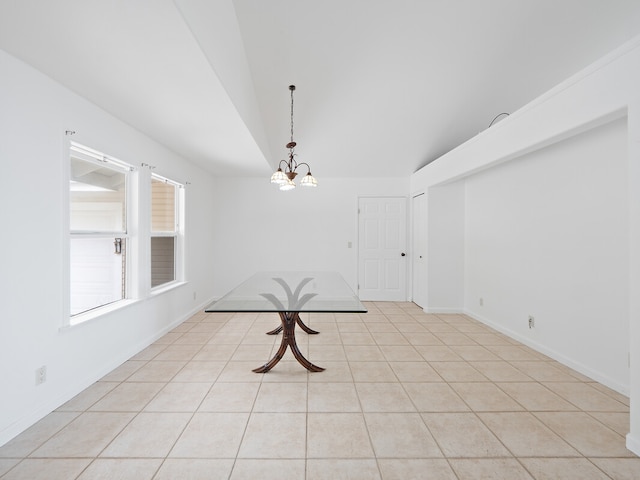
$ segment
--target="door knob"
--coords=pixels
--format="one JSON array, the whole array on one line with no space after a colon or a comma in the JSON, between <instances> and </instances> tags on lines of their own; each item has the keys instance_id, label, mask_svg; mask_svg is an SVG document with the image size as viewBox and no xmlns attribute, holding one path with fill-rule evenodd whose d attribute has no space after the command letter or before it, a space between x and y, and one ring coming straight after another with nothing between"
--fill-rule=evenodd
<instances>
[{"instance_id":1,"label":"door knob","mask_svg":"<svg viewBox=\"0 0 640 480\"><path fill-rule=\"evenodd\" d=\"M407 255L403 252L402 251L401 256L405 257L403 256L405 256Z\"/></svg>"}]
</instances>

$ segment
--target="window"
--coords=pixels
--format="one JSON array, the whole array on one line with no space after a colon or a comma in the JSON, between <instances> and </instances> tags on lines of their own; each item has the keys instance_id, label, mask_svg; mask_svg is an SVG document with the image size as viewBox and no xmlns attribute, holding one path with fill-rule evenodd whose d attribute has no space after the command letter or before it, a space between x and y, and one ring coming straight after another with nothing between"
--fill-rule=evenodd
<instances>
[{"instance_id":1,"label":"window","mask_svg":"<svg viewBox=\"0 0 640 480\"><path fill-rule=\"evenodd\" d=\"M69 278L70 284L70 314L73 316L126 298L127 258L127 189L130 166L88 148L72 143L70 150L69 216L70 222Z\"/></svg>"},{"instance_id":2,"label":"window","mask_svg":"<svg viewBox=\"0 0 640 480\"><path fill-rule=\"evenodd\" d=\"M157 287L175 281L177 277L177 266L179 234L179 190L181 185L167 179L154 174L151 178L151 237L150 241L151 255L151 288Z\"/></svg>"},{"instance_id":3,"label":"window","mask_svg":"<svg viewBox=\"0 0 640 480\"><path fill-rule=\"evenodd\" d=\"M69 254L65 285L69 288L65 308L69 315L69 325L80 323L113 308L118 308L152 293L162 293L166 288L179 286L184 279L183 259L184 255L184 185L150 172L154 167L144 163L140 165L148 168L136 169L130 165L95 150L69 141ZM108 309L102 309L83 315L106 305L113 305Z\"/></svg>"}]
</instances>

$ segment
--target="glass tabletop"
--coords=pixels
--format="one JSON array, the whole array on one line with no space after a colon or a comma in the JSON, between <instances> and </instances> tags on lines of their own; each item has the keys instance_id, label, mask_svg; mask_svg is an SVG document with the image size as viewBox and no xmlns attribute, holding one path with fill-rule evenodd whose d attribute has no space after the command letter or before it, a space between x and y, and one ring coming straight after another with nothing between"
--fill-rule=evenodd
<instances>
[{"instance_id":1,"label":"glass tabletop","mask_svg":"<svg viewBox=\"0 0 640 480\"><path fill-rule=\"evenodd\" d=\"M336 272L262 272L254 275L206 308L204 312L328 312L367 313L366 309L340 274Z\"/></svg>"}]
</instances>

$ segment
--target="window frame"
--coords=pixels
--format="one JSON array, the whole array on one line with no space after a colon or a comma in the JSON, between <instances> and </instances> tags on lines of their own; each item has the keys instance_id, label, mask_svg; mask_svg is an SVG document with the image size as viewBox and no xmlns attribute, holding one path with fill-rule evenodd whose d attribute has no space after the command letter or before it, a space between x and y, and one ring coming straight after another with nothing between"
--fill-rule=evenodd
<instances>
[{"instance_id":1,"label":"window frame","mask_svg":"<svg viewBox=\"0 0 640 480\"><path fill-rule=\"evenodd\" d=\"M60 162L62 175L62 190L61 194L63 206L61 210L62 280L60 284L61 311L60 332L64 331L104 317L136 303L157 296L186 284L185 263L185 244L186 186L189 182L181 183L151 172L157 167L141 162L135 164L125 162L87 146L96 143L67 129L61 142ZM71 194L70 189L72 148L88 153L103 165L105 158L117 165L123 166L127 170L126 179L126 206L124 212L126 223L121 239L126 237L125 298L71 316L70 252L71 248ZM174 256L174 280L151 288L151 250L150 245L151 233L151 176L169 182L176 186L175 220L176 224ZM82 232L84 236L101 235L95 232ZM116 234L109 232L106 237L114 238Z\"/></svg>"},{"instance_id":2,"label":"window frame","mask_svg":"<svg viewBox=\"0 0 640 480\"><path fill-rule=\"evenodd\" d=\"M66 165L64 179L64 216L65 247L63 255L64 266L63 297L63 327L75 326L131 303L134 289L131 284L132 272L135 253L132 248L131 219L134 218L132 201L135 184L134 178L136 170L134 166L111 156L86 146L85 144L67 139L64 143L64 160ZM74 238L78 239L97 238L122 238L124 242L125 254L123 265L123 297L72 315L71 310L71 243ZM123 214L124 218L121 230L108 231L92 230L72 230L71 225L71 193L70 188L71 176L71 160L72 156L89 163L125 174L124 201L125 205Z\"/></svg>"},{"instance_id":3,"label":"window frame","mask_svg":"<svg viewBox=\"0 0 640 480\"><path fill-rule=\"evenodd\" d=\"M149 246L149 260L148 275L150 292L153 294L164 291L184 282L184 270L183 266L184 252L184 184L176 181L164 176L152 172L149 176L149 241L147 242ZM154 231L152 225L153 202L152 189L152 185L155 180L167 184L171 185L175 188L174 207L174 231ZM151 244L152 238L174 238L174 244L173 248L174 256L174 279L154 286L152 284L152 257Z\"/></svg>"}]
</instances>

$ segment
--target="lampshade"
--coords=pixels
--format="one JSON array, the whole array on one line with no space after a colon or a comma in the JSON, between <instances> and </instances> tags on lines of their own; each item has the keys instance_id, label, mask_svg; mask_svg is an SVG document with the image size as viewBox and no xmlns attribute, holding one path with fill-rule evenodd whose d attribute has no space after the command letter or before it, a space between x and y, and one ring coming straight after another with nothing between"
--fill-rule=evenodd
<instances>
[{"instance_id":1,"label":"lampshade","mask_svg":"<svg viewBox=\"0 0 640 480\"><path fill-rule=\"evenodd\" d=\"M287 183L288 179L286 175L282 170L281 168L277 168L279 169L272 175L271 179L271 183L274 183L280 185Z\"/></svg>"},{"instance_id":2,"label":"lampshade","mask_svg":"<svg viewBox=\"0 0 640 480\"><path fill-rule=\"evenodd\" d=\"M310 171L303 177L300 183L301 186L310 187L317 187L317 180L312 175Z\"/></svg>"},{"instance_id":3,"label":"lampshade","mask_svg":"<svg viewBox=\"0 0 640 480\"><path fill-rule=\"evenodd\" d=\"M291 190L295 188L296 186L294 182L290 179L287 178L285 183L281 184L279 188L280 190L285 191Z\"/></svg>"}]
</instances>

